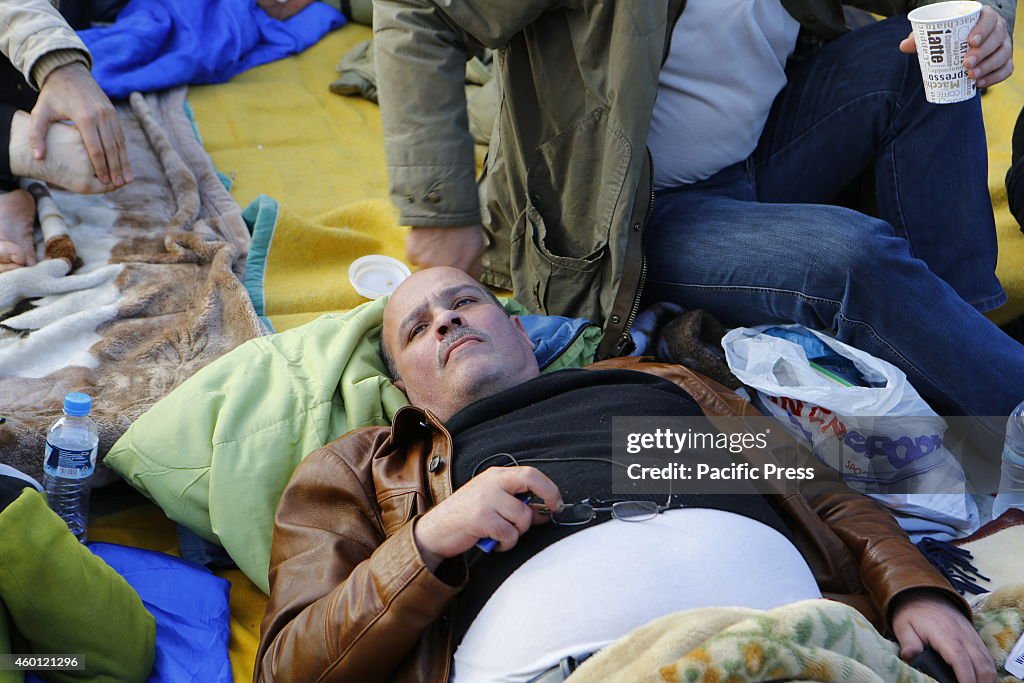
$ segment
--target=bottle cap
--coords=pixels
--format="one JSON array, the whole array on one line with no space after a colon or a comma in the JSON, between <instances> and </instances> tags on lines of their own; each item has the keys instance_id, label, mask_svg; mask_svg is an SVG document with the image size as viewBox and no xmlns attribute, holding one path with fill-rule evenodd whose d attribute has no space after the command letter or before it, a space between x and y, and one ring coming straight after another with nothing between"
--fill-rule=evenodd
<instances>
[{"instance_id":1,"label":"bottle cap","mask_svg":"<svg viewBox=\"0 0 1024 683\"><path fill-rule=\"evenodd\" d=\"M64 412L70 416L86 416L90 413L92 405L92 398L87 394L80 392L71 392L66 395L64 402Z\"/></svg>"},{"instance_id":2,"label":"bottle cap","mask_svg":"<svg viewBox=\"0 0 1024 683\"><path fill-rule=\"evenodd\" d=\"M352 262L349 268L349 278L354 288L360 295L369 299L375 299L392 293L404 279L410 275L410 270L404 263L391 257L376 254L361 257Z\"/></svg>"}]
</instances>

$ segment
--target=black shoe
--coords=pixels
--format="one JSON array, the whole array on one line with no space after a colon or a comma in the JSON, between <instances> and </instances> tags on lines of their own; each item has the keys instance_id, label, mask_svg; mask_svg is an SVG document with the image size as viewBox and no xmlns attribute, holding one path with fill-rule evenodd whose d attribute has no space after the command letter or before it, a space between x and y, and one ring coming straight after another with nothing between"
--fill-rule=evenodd
<instances>
[{"instance_id":1,"label":"black shoe","mask_svg":"<svg viewBox=\"0 0 1024 683\"><path fill-rule=\"evenodd\" d=\"M27 488L33 488L42 492L42 486L35 480L29 476L10 466L0 463L0 512L20 496L23 490Z\"/></svg>"}]
</instances>

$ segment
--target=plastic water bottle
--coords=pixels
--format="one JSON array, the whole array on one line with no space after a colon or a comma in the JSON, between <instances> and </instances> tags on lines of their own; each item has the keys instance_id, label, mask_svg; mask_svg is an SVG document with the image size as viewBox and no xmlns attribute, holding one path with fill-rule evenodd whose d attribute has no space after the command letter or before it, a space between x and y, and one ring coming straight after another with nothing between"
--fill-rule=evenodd
<instances>
[{"instance_id":1,"label":"plastic water bottle","mask_svg":"<svg viewBox=\"0 0 1024 683\"><path fill-rule=\"evenodd\" d=\"M99 437L95 423L88 417L93 402L89 395L77 392L68 393L64 401L63 416L52 425L47 433L44 464L44 486L50 508L62 518L79 541L83 543L86 539L90 485L89 478L95 469Z\"/></svg>"},{"instance_id":2,"label":"plastic water bottle","mask_svg":"<svg viewBox=\"0 0 1024 683\"><path fill-rule=\"evenodd\" d=\"M999 488L993 507L993 518L997 517L1010 508L1024 509L1024 401L1011 413L1007 423L1005 442L1002 457L1001 474Z\"/></svg>"}]
</instances>

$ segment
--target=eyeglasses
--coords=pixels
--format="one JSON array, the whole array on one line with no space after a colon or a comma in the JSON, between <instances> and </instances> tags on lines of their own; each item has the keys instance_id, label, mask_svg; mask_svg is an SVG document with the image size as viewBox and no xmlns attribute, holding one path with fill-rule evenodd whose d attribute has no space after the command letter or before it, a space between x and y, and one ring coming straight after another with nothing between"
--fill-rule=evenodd
<instances>
[{"instance_id":1,"label":"eyeglasses","mask_svg":"<svg viewBox=\"0 0 1024 683\"><path fill-rule=\"evenodd\" d=\"M538 510L542 514L549 515L553 524L560 526L578 526L587 524L593 520L598 513L610 513L613 518L628 522L637 522L648 521L666 510L670 509L671 501L671 493L665 505L660 505L652 501L624 501L606 502L595 499L585 499L579 503L567 504L557 513L546 508Z\"/></svg>"},{"instance_id":2,"label":"eyeglasses","mask_svg":"<svg viewBox=\"0 0 1024 683\"><path fill-rule=\"evenodd\" d=\"M578 503L564 505L558 513L544 507L538 510L541 514L550 516L552 523L558 526L580 526L590 523L598 513L610 513L613 518L628 522L640 522L649 520L671 508L671 488L664 506L652 501L603 501L596 499L587 498ZM580 461L590 461L601 462L622 467L626 465L610 459L595 457L565 459L561 458L527 458L517 459L509 453L502 452L489 456L478 463L471 474L471 478L477 475L484 464L496 459L503 458L509 461L506 465L518 466L525 463L560 463Z\"/></svg>"}]
</instances>

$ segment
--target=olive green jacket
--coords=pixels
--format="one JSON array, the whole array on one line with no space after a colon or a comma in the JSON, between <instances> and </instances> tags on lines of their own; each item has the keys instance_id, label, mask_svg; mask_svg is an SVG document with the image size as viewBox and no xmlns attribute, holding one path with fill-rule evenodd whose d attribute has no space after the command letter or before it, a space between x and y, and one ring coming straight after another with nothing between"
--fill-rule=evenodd
<instances>
[{"instance_id":1,"label":"olive green jacket","mask_svg":"<svg viewBox=\"0 0 1024 683\"><path fill-rule=\"evenodd\" d=\"M652 199L652 171L646 140L661 67L667 55L672 29L685 8L685 0L514 0L376 0L374 26L379 92L393 200L400 209L402 224L425 227L465 226L484 221L490 242L484 261L486 283L513 290L517 299L535 312L586 317L604 326L605 336L598 357L620 355L629 348L628 330L636 314L646 274L641 242ZM478 197L472 139L468 131L463 83L466 57L482 48L492 48L501 96ZM811 34L828 41L847 31L840 2L831 0L782 0L783 5ZM884 15L903 13L929 0L863 0L849 4ZM1016 0L982 0L999 11L1012 29Z\"/></svg>"}]
</instances>

